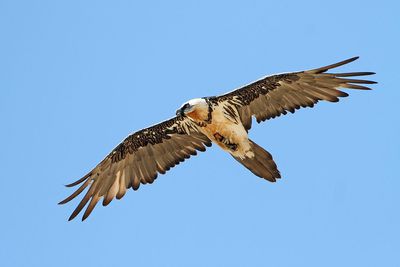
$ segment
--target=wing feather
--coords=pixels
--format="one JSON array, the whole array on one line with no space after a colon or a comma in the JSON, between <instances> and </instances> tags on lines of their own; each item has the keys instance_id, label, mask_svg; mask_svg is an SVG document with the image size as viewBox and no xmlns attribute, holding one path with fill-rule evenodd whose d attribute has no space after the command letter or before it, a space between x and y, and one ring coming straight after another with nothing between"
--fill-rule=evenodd
<instances>
[{"instance_id":1,"label":"wing feather","mask_svg":"<svg viewBox=\"0 0 400 267\"><path fill-rule=\"evenodd\" d=\"M326 73L329 70L349 63L355 61L359 57L354 57L334 64L306 71L287 73L269 76L254 82L241 88L216 98L218 102L234 102L239 112L239 115L243 124L248 131L251 127L251 119L253 115L259 122L284 115L288 112L294 113L298 109L308 107L313 107L318 101L323 100L331 102L338 102L339 98L349 96L346 92L339 90L341 88L364 90L371 90L365 85L374 84L377 82L367 80L352 78L356 76L366 76L376 74L372 72Z\"/></svg>"},{"instance_id":2,"label":"wing feather","mask_svg":"<svg viewBox=\"0 0 400 267\"><path fill-rule=\"evenodd\" d=\"M131 187L136 191L140 186L140 184L152 184L159 174L164 174L173 167L194 155L199 151L205 151L207 146L211 146L211 141L204 135L198 132L196 125L191 123L188 119L181 117L174 118L135 133L129 136L119 145L101 162L89 173L75 182L66 186L71 187L82 184L77 190L58 204L65 204L78 196L87 188L89 188L85 195L71 215L69 220L74 219L83 209L88 204L82 218L83 221L89 216L95 207L99 200L103 198L102 205L107 206L114 198L121 199L126 193L127 189Z\"/></svg>"},{"instance_id":3,"label":"wing feather","mask_svg":"<svg viewBox=\"0 0 400 267\"><path fill-rule=\"evenodd\" d=\"M118 192L116 196L117 199L121 199L126 193L127 185L126 186L125 175L125 168L121 170L121 174L119 183L119 187Z\"/></svg>"}]
</instances>

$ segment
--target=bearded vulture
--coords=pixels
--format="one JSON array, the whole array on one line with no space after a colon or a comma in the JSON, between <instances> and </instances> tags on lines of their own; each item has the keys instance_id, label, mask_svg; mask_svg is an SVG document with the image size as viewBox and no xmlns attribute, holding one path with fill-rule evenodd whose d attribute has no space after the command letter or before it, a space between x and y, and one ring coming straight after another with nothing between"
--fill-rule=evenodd
<instances>
[{"instance_id":1,"label":"bearded vulture","mask_svg":"<svg viewBox=\"0 0 400 267\"><path fill-rule=\"evenodd\" d=\"M64 204L72 200L88 188L88 190L68 220L73 220L89 202L81 220L84 220L89 216L100 199L103 199L102 204L106 207L114 198L121 199L129 188L137 190L141 184L152 184L159 174L164 174L173 167L197 154L197 151L204 151L214 143L230 154L236 160L256 175L269 181L273 182L282 177L270 153L248 138L248 133L252 124L252 116L259 122L278 117L282 114L293 113L302 107L312 107L320 100L335 102L339 101L339 97L345 97L349 95L338 88L369 90L371 89L359 84L373 84L377 82L352 78L356 76L372 75L374 72L329 73L328 70L344 65L359 58L355 57L334 64L311 70L273 75L265 77L252 83L226 94L215 97L207 97L191 100L178 109L175 117L150 127L131 134L121 143L92 170L82 178L66 187L80 186L74 193L58 204Z\"/></svg>"}]
</instances>

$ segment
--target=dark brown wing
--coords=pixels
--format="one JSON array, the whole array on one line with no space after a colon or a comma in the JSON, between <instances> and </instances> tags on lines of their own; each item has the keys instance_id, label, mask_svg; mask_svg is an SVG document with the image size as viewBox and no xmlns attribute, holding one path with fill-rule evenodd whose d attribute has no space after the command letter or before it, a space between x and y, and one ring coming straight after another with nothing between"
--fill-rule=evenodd
<instances>
[{"instance_id":1,"label":"dark brown wing","mask_svg":"<svg viewBox=\"0 0 400 267\"><path fill-rule=\"evenodd\" d=\"M367 90L371 89L359 84L374 84L377 82L351 78L354 76L362 76L376 74L371 72L333 73L325 73L329 70L347 64L359 58L355 57L331 65L312 70L274 75L266 77L262 79L236 90L216 98L218 102L226 102L237 107L243 124L248 131L251 127L251 119L254 115L258 122L277 117L288 112L294 113L296 109L303 107L313 107L318 101L323 100L334 102L339 101L339 97L345 97L349 95L338 88L345 88Z\"/></svg>"},{"instance_id":2,"label":"dark brown wing","mask_svg":"<svg viewBox=\"0 0 400 267\"><path fill-rule=\"evenodd\" d=\"M90 214L99 200L103 197L103 205L106 206L115 198L120 199L125 195L127 189L131 187L135 190L139 189L140 184L152 184L157 177L158 173L164 174L171 168L193 155L197 155L197 151L205 151L207 146L211 146L211 141L204 135L197 131L197 126L191 123L189 120L182 117L176 117L174 118L135 133L129 136L120 144L100 163L90 172L86 176L66 187L71 187L82 184L72 195L58 204L64 204L75 198L87 188L89 188L86 194L81 201L68 220L74 219L85 206L89 202L82 220L85 220Z\"/></svg>"}]
</instances>

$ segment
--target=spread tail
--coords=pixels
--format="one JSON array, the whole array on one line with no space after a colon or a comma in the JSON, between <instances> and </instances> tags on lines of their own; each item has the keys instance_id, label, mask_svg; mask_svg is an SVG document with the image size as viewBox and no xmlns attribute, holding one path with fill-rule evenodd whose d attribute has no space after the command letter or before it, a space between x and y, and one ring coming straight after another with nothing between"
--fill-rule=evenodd
<instances>
[{"instance_id":1,"label":"spread tail","mask_svg":"<svg viewBox=\"0 0 400 267\"><path fill-rule=\"evenodd\" d=\"M255 157L241 159L241 158L233 156L235 159L256 175L269 181L274 182L281 177L279 170L278 171L277 166L272 157L271 154L255 143L249 139L251 147Z\"/></svg>"}]
</instances>

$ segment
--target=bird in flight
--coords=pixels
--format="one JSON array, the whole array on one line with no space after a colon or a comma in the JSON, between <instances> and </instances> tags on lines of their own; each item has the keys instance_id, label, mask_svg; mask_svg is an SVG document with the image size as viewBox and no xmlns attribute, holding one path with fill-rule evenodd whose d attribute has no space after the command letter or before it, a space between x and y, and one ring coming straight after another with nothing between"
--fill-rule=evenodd
<instances>
[{"instance_id":1,"label":"bird in flight","mask_svg":"<svg viewBox=\"0 0 400 267\"><path fill-rule=\"evenodd\" d=\"M129 188L139 189L140 184L152 184L159 174L164 174L170 169L194 155L199 151L204 151L214 143L230 154L235 159L254 174L273 183L281 177L279 170L270 153L248 138L248 133L252 124L252 116L259 123L266 120L278 117L289 112L293 113L302 107L312 107L319 101L339 102L339 97L345 97L349 95L338 89L342 88L370 90L365 84L373 84L377 82L360 79L354 79L355 76L363 76L375 74L371 72L328 73L329 70L346 64L359 58L354 57L337 63L316 69L268 76L226 94L214 97L207 97L190 100L178 109L175 117L150 127L131 134L121 143L92 170L82 178L66 186L71 187L81 185L74 193L58 204L65 204L79 195L87 188L87 192L69 218L74 219L88 203L82 218L83 221L90 215L99 200L103 199L102 204L106 207L114 198L121 199Z\"/></svg>"}]
</instances>

